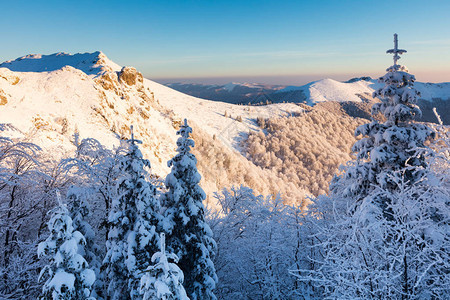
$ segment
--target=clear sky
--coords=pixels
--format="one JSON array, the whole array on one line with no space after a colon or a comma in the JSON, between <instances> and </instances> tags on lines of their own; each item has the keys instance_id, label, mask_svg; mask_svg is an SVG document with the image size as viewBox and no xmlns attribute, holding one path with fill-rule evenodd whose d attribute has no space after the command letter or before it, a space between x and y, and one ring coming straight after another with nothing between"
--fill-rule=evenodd
<instances>
[{"instance_id":1,"label":"clear sky","mask_svg":"<svg viewBox=\"0 0 450 300\"><path fill-rule=\"evenodd\" d=\"M450 0L434 1L399 0L395 1L336 0L332 1L254 1L214 0L196 1L192 0L178 1L165 0L117 1L113 0L103 1L17 1L1 1L0 20L2 35L0 50L0 60L5 61L32 53L49 54L62 51L72 53L102 51L111 59L121 65L135 66L146 78L170 81L216 82L243 81L282 84L302 84L312 80L328 77L340 80L363 75L380 76L393 60L384 52L393 46L393 33L399 33L399 46L409 51L399 62L407 66L419 81L450 82Z\"/></svg>"}]
</instances>

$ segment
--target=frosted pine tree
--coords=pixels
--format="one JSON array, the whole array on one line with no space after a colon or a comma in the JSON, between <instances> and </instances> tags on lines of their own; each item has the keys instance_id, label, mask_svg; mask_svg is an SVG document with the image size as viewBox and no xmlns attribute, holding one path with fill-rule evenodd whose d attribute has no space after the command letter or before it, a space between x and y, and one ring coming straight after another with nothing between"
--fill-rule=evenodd
<instances>
[{"instance_id":1,"label":"frosted pine tree","mask_svg":"<svg viewBox=\"0 0 450 300\"><path fill-rule=\"evenodd\" d=\"M49 256L49 264L44 267L39 276L39 280L46 278L40 299L95 299L90 297L91 289L95 280L95 272L88 268L88 264L82 255L79 254L80 250L85 244L85 238L79 231L75 231L72 220L66 207L59 200L59 205L51 211L51 217L48 223L48 227L50 234L48 238L38 246L38 257Z\"/></svg>"},{"instance_id":2,"label":"frosted pine tree","mask_svg":"<svg viewBox=\"0 0 450 300\"><path fill-rule=\"evenodd\" d=\"M165 237L164 233L161 233L160 238L160 251L154 254L151 259L152 264L146 271L146 272L141 279L141 292L143 295L143 300L188 300L183 284L184 277L183 273L176 263L178 262L178 257L172 253L166 251L165 242ZM169 262L170 259L173 262Z\"/></svg>"},{"instance_id":3,"label":"frosted pine tree","mask_svg":"<svg viewBox=\"0 0 450 300\"><path fill-rule=\"evenodd\" d=\"M165 217L163 226L168 238L168 248L180 258L178 265L184 274L184 286L189 297L194 300L200 299L205 300L216 299L213 293L217 279L212 259L216 248L216 244L212 236L212 232L204 217L204 206L202 202L207 196L199 185L201 177L196 168L197 159L189 150L194 146L194 142L189 136L192 131L185 120L177 134L181 136L177 141L177 155L167 163L172 169L166 180L168 191L165 195Z\"/></svg>"},{"instance_id":4,"label":"frosted pine tree","mask_svg":"<svg viewBox=\"0 0 450 300\"><path fill-rule=\"evenodd\" d=\"M135 140L132 132L128 153L121 160L121 169L123 173L117 183L117 198L113 200L108 220L110 224L107 243L107 254L104 260L108 285L108 293L112 299L142 299L139 292L140 278L149 265L152 256L158 249L158 241L157 226L161 219L159 214L160 208L159 203L155 197L156 193L155 187L146 180L144 167L150 167L150 161L143 159L137 144L141 141Z\"/></svg>"},{"instance_id":5,"label":"frosted pine tree","mask_svg":"<svg viewBox=\"0 0 450 300\"><path fill-rule=\"evenodd\" d=\"M398 49L397 35L394 35L394 49L387 51L394 54L394 64L380 80L385 86L374 92L374 96L381 97L381 102L373 106L372 113L382 113L386 120L382 123L375 121L357 128L355 134L365 136L351 148L358 159L350 163L342 176L335 177L331 183L329 196L320 196L310 208L311 221L317 232L312 236L316 242L314 249L323 258L314 260L316 269L299 271L299 279L311 283L323 294L318 297L343 298L421 299L445 299L449 297L450 240L449 235L450 203L448 179L430 170L429 163L435 153L424 144L434 137L434 132L427 125L414 123L413 118L420 114L420 110L414 103L420 94L413 88L414 76L408 73L406 67L396 64L404 50Z\"/></svg>"},{"instance_id":6,"label":"frosted pine tree","mask_svg":"<svg viewBox=\"0 0 450 300\"><path fill-rule=\"evenodd\" d=\"M426 156L429 152L424 142L434 138L435 132L426 125L412 122L416 116L422 115L419 107L415 104L420 94L413 86L415 81L414 75L409 74L406 67L397 64L398 58L407 51L398 49L397 35L394 34L394 48L386 52L394 54L394 65L388 68L386 74L379 78L379 82L385 85L373 93L373 97L379 97L381 102L373 105L371 114L381 113L387 120L382 123L375 121L358 127L355 134L365 136L361 140L355 143L352 150L357 156L357 165L349 169L345 175L352 183L344 191L347 196L355 197L360 200L373 191L375 187L395 189L397 185L389 179L393 173L399 171L404 172L411 185L421 179L427 167ZM335 186L331 185L329 189L333 190Z\"/></svg>"},{"instance_id":7,"label":"frosted pine tree","mask_svg":"<svg viewBox=\"0 0 450 300\"><path fill-rule=\"evenodd\" d=\"M79 253L88 261L90 268L96 273L96 280L92 290L92 295L97 299L101 298L103 284L102 275L100 271L102 260L100 247L96 244L95 237L95 231L87 220L90 214L90 207L89 202L91 194L87 188L75 186L69 188L67 194L67 198L70 209L70 215L73 221L74 230L79 231L85 238L85 243L83 247L79 247Z\"/></svg>"}]
</instances>

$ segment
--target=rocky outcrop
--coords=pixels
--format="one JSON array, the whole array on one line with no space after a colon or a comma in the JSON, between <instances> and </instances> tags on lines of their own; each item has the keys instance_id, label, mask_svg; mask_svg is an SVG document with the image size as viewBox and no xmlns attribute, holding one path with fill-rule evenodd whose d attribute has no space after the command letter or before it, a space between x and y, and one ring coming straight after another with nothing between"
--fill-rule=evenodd
<instances>
[{"instance_id":1,"label":"rocky outcrop","mask_svg":"<svg viewBox=\"0 0 450 300\"><path fill-rule=\"evenodd\" d=\"M5 80L9 83L13 85L15 85L19 83L20 82L20 78L12 73L9 69L0 67L0 79L4 79Z\"/></svg>"},{"instance_id":2,"label":"rocky outcrop","mask_svg":"<svg viewBox=\"0 0 450 300\"><path fill-rule=\"evenodd\" d=\"M6 105L8 102L6 95L6 94L1 88L0 91L0 105Z\"/></svg>"},{"instance_id":3,"label":"rocky outcrop","mask_svg":"<svg viewBox=\"0 0 450 300\"><path fill-rule=\"evenodd\" d=\"M143 83L143 77L141 73L137 71L134 67L123 67L121 71L118 74L119 80L121 83L125 83L130 86L136 85L138 83Z\"/></svg>"},{"instance_id":4,"label":"rocky outcrop","mask_svg":"<svg viewBox=\"0 0 450 300\"><path fill-rule=\"evenodd\" d=\"M108 72L96 78L95 77L95 82L99 84L103 89L107 90L111 90L115 91L117 89L118 83L118 77L116 72Z\"/></svg>"}]
</instances>

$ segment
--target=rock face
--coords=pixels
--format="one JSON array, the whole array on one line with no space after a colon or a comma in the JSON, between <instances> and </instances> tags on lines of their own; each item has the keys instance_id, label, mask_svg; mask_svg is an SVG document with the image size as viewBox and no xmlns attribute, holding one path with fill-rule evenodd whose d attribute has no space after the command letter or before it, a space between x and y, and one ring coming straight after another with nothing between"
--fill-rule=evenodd
<instances>
[{"instance_id":1,"label":"rock face","mask_svg":"<svg viewBox=\"0 0 450 300\"><path fill-rule=\"evenodd\" d=\"M7 98L5 93L1 88L0 91L0 105L6 105L8 103Z\"/></svg>"},{"instance_id":2,"label":"rock face","mask_svg":"<svg viewBox=\"0 0 450 300\"><path fill-rule=\"evenodd\" d=\"M136 85L138 82L142 84L143 82L143 77L141 73L137 71L134 67L123 67L121 71L119 73L119 80L121 83L125 83L130 86Z\"/></svg>"}]
</instances>

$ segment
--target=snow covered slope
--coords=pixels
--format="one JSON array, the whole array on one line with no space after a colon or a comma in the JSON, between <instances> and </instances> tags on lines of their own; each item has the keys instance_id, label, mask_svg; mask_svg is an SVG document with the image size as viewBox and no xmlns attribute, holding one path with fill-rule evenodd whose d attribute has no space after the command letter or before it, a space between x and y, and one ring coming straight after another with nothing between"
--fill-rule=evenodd
<instances>
[{"instance_id":1,"label":"snow covered slope","mask_svg":"<svg viewBox=\"0 0 450 300\"><path fill-rule=\"evenodd\" d=\"M123 69L110 61L100 52L72 55L59 53L52 55L29 55L0 65L0 93L4 99L0 108L0 123L12 125L4 135L28 137L43 148L56 148L54 153L63 153L74 149L72 142L74 131L79 132L81 138L94 137L110 148L119 143L118 137L129 137L129 125L134 124L140 138L144 140L146 155L158 159L152 159L154 170L160 174L168 171L164 164L174 152L175 134L171 121L158 109L151 92L144 88L142 75L132 68Z\"/></svg>"},{"instance_id":2,"label":"snow covered slope","mask_svg":"<svg viewBox=\"0 0 450 300\"><path fill-rule=\"evenodd\" d=\"M364 99L370 99L373 92L375 90L381 86L377 81L368 77L364 77L362 78L356 78L346 82L342 82L331 79L324 79L307 84L303 86L290 86L275 92L274 94L283 95L283 94L288 95L294 93L298 93L303 96L298 97L299 102L305 102L309 105L313 105L320 102L329 101L335 101L340 102L347 101L360 102ZM429 83L415 82L415 88L421 92L421 99L430 101L435 99L450 100L450 82L444 83Z\"/></svg>"},{"instance_id":3,"label":"snow covered slope","mask_svg":"<svg viewBox=\"0 0 450 300\"><path fill-rule=\"evenodd\" d=\"M221 102L200 99L175 91L170 88L152 81L144 79L144 84L154 93L155 97L163 106L172 110L178 115L193 121L199 125L204 130L211 135L219 138L231 149L235 149L239 150L239 141L241 136L251 130L260 130L255 121L257 117L261 117L266 118L284 116L303 111L303 109L297 105L291 103L283 104L277 104L265 106L249 106L237 105Z\"/></svg>"},{"instance_id":4,"label":"snow covered slope","mask_svg":"<svg viewBox=\"0 0 450 300\"><path fill-rule=\"evenodd\" d=\"M215 140L218 147L214 148L215 153L229 151L223 155L229 159L247 164L249 169L258 169L239 152L239 142L250 130L260 130L255 121L257 117L275 117L301 112L302 108L294 104L281 104L262 107L249 107L204 100L185 95L169 88L144 78L136 69L129 67L122 68L111 61L101 52L73 55L61 53L50 55L29 55L0 64L0 134L5 136L26 138L42 147L48 153L58 157L73 155L73 136L76 131L81 138L93 137L110 148L118 144L121 138L129 138L129 126L134 124L135 136L143 141L142 152L152 163L153 172L164 177L168 172L167 162L175 153L177 136L176 131L182 119L187 118L191 124L196 126L200 134L207 135L211 141ZM212 175L205 175L206 192L210 195L225 185L223 178L219 180ZM267 171L254 171L262 174ZM244 182L234 181L238 185ZM229 175L230 180L234 180L233 176Z\"/></svg>"}]
</instances>

